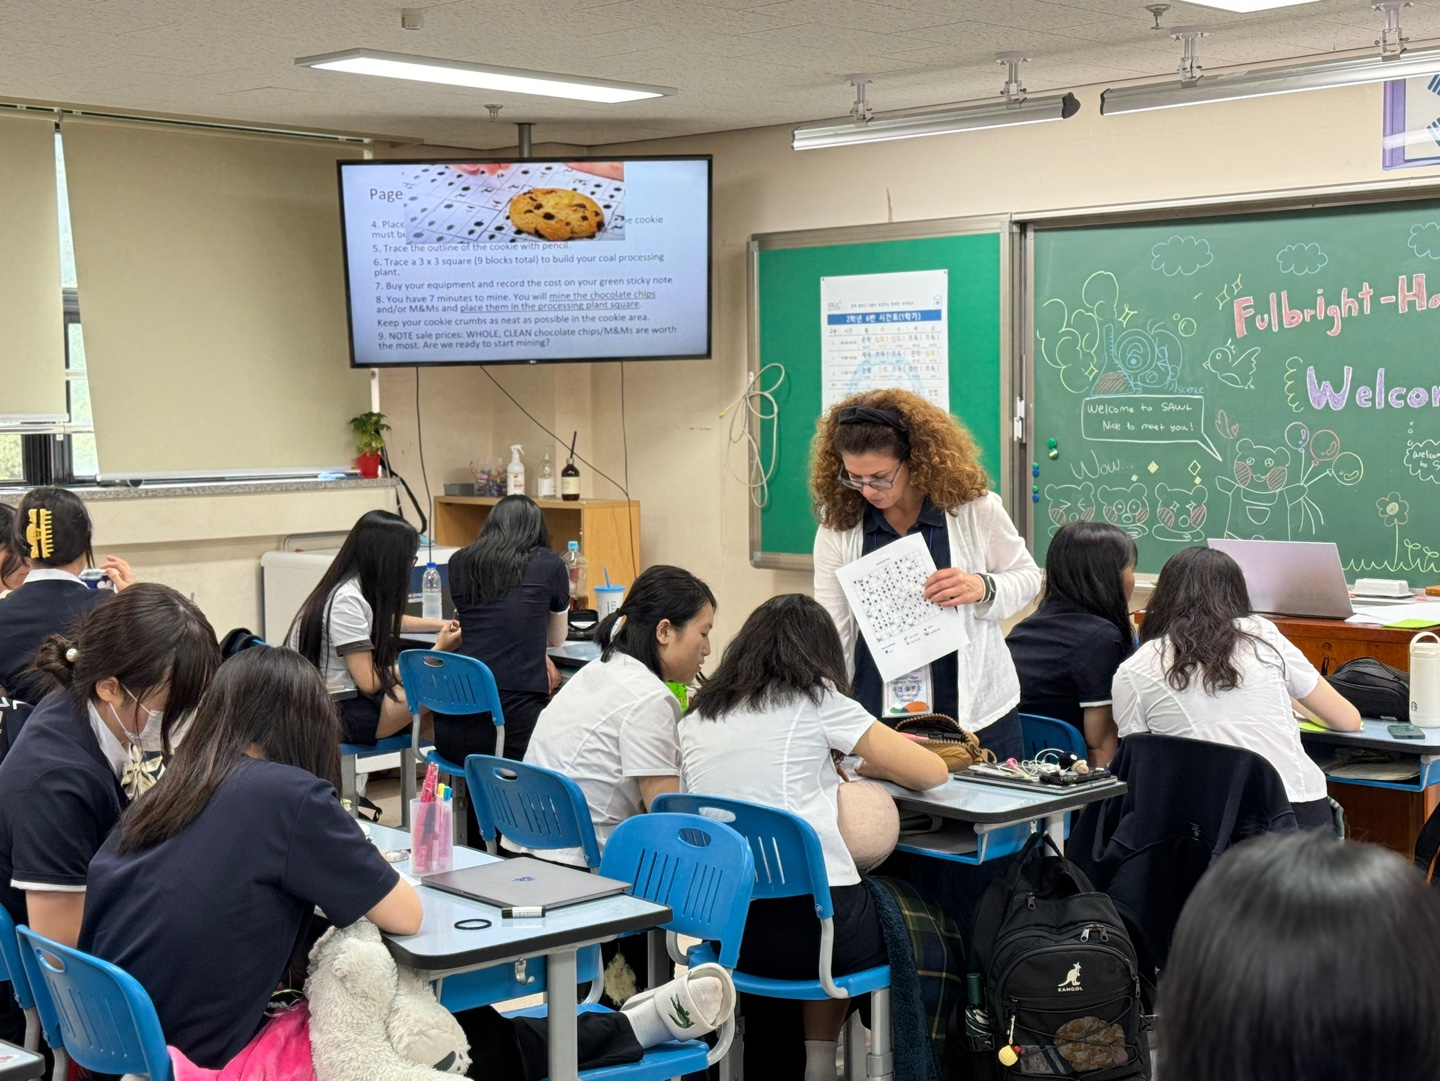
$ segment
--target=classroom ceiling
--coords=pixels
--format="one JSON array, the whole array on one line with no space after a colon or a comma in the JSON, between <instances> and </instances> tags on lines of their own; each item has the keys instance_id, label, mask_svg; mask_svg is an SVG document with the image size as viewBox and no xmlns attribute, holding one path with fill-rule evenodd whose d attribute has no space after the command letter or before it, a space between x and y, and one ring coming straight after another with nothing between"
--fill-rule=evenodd
<instances>
[{"instance_id":1,"label":"classroom ceiling","mask_svg":"<svg viewBox=\"0 0 1440 1081\"><path fill-rule=\"evenodd\" d=\"M128 111L182 114L278 126L354 131L481 149L514 145L514 127L486 119L485 102L503 102L502 121L534 120L536 140L590 145L788 123L844 115L852 97L846 74L871 73L870 100L880 111L991 97L1004 82L995 52L1022 49L1033 58L1023 71L1030 91L1104 85L1173 73L1180 46L1154 26L1142 0L458 0L425 6L423 30L400 29L400 3L345 0L0 0L0 100L34 99ZM473 91L295 68L295 57L362 47L678 87L674 97L609 106ZM1161 20L1165 26L1204 22L1213 32L1201 44L1202 63L1215 67L1371 47L1381 22L1366 0L1319 0L1252 16L1175 2ZM1412 41L1440 38L1440 0L1425 0L1403 14ZM1080 93L1086 109L1097 107L1097 92Z\"/></svg>"}]
</instances>

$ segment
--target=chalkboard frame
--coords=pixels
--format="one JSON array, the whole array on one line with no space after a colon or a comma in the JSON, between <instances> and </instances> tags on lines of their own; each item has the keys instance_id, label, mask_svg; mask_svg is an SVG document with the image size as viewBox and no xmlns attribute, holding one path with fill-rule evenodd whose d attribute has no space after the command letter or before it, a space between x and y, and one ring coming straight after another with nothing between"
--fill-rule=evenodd
<instances>
[{"instance_id":1,"label":"chalkboard frame","mask_svg":"<svg viewBox=\"0 0 1440 1081\"><path fill-rule=\"evenodd\" d=\"M1354 206L1375 206L1440 198L1440 175L1364 183L1236 193L1224 196L1142 202L1013 214L1020 236L1018 248L1019 307L1013 379L1017 389L1015 402L1023 408L1016 422L1017 438L1012 448L1012 474L1009 479L1015 491L1028 492L1031 480L1029 466L1034 440L1035 411L1034 354L1035 326L1035 235L1040 231L1162 221L1181 223L1209 218L1296 212ZM1031 551L1035 552L1035 514L1031 499L1008 502L1015 525Z\"/></svg>"},{"instance_id":2,"label":"chalkboard frame","mask_svg":"<svg viewBox=\"0 0 1440 1081\"><path fill-rule=\"evenodd\" d=\"M1017 255L1021 238L1014 216L1005 213L970 216L752 234L747 242L747 355L750 372L758 372L765 362L760 349L760 304L759 287L760 255L762 251L878 243L984 234L998 234L1000 246L999 320L1000 458L993 473L1006 506L1013 506L1014 440L1011 423L1016 402L1013 382L1016 335L1020 332L1020 282ZM763 511L749 498L749 563L757 569L813 572L813 557L809 554L765 551L763 535ZM753 414L746 419L751 438L747 466L753 470L757 465L755 457L761 439Z\"/></svg>"}]
</instances>

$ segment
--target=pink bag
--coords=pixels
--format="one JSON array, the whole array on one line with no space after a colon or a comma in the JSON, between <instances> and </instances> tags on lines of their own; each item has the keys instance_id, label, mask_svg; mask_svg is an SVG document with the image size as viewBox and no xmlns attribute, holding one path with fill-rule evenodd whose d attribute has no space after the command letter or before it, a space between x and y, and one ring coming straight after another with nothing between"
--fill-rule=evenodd
<instances>
[{"instance_id":1,"label":"pink bag","mask_svg":"<svg viewBox=\"0 0 1440 1081\"><path fill-rule=\"evenodd\" d=\"M210 1070L196 1066L180 1051L173 1047L168 1048L172 1061L175 1081L315 1081L309 1034L310 1019L307 1004L303 1002L276 1016L265 1024L247 1046L220 1070Z\"/></svg>"}]
</instances>

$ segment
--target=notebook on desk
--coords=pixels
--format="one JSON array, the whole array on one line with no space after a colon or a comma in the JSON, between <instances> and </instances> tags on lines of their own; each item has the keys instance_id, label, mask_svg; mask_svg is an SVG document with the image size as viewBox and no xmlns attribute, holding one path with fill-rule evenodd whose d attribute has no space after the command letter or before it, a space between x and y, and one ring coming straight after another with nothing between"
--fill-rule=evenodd
<instances>
[{"instance_id":1,"label":"notebook on desk","mask_svg":"<svg viewBox=\"0 0 1440 1081\"><path fill-rule=\"evenodd\" d=\"M553 909L620 894L629 888L627 883L529 857L519 857L423 876L423 885L501 908L538 907Z\"/></svg>"}]
</instances>

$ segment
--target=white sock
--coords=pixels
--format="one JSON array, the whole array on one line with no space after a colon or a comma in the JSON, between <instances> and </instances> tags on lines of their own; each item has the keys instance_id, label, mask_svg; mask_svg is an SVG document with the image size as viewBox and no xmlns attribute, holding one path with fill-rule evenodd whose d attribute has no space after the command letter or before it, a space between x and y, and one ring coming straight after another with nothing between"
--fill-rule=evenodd
<instances>
[{"instance_id":1,"label":"white sock","mask_svg":"<svg viewBox=\"0 0 1440 1081\"><path fill-rule=\"evenodd\" d=\"M717 976L702 972L697 975L680 977L650 992L644 992L627 1001L621 1012L630 1022L638 1042L646 1049L673 1040L693 1039L711 1032L728 1018L728 1011L722 1010L727 997L725 983Z\"/></svg>"},{"instance_id":2,"label":"white sock","mask_svg":"<svg viewBox=\"0 0 1440 1081\"><path fill-rule=\"evenodd\" d=\"M805 1040L806 1063L804 1081L837 1081L836 1053L837 1045L835 1041L815 1040Z\"/></svg>"}]
</instances>

